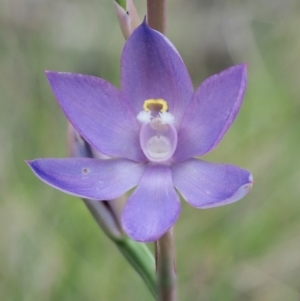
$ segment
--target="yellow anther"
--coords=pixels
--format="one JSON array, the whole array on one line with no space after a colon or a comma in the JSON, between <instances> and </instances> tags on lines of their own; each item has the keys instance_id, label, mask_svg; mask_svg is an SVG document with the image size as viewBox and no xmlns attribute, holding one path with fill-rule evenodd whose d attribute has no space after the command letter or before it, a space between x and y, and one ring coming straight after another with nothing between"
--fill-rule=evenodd
<instances>
[{"instance_id":1,"label":"yellow anther","mask_svg":"<svg viewBox=\"0 0 300 301\"><path fill-rule=\"evenodd\" d=\"M149 100L145 100L143 107L144 111L155 111L166 112L168 109L168 105L166 101L162 99L147 99Z\"/></svg>"}]
</instances>

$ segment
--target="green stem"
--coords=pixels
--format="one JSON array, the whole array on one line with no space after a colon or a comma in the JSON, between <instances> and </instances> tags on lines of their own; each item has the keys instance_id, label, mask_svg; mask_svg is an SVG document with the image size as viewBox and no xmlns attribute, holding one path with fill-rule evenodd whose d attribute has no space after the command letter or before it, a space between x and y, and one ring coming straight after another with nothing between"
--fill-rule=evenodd
<instances>
[{"instance_id":1,"label":"green stem","mask_svg":"<svg viewBox=\"0 0 300 301\"><path fill-rule=\"evenodd\" d=\"M152 254L149 250L145 244L136 242L132 240L125 236L124 239L115 242L120 251L142 278L148 287L155 299L157 298L157 288L155 270L155 261Z\"/></svg>"},{"instance_id":2,"label":"green stem","mask_svg":"<svg viewBox=\"0 0 300 301\"><path fill-rule=\"evenodd\" d=\"M127 7L126 6L126 0L115 0L126 12Z\"/></svg>"},{"instance_id":3,"label":"green stem","mask_svg":"<svg viewBox=\"0 0 300 301\"><path fill-rule=\"evenodd\" d=\"M172 229L171 229L161 237L157 242L157 251L156 255L157 261L158 300L161 301L176 301L176 283L175 260L175 255Z\"/></svg>"},{"instance_id":4,"label":"green stem","mask_svg":"<svg viewBox=\"0 0 300 301\"><path fill-rule=\"evenodd\" d=\"M165 34L166 30L166 0L147 0L147 21L148 25L154 29L159 31L164 34Z\"/></svg>"}]
</instances>

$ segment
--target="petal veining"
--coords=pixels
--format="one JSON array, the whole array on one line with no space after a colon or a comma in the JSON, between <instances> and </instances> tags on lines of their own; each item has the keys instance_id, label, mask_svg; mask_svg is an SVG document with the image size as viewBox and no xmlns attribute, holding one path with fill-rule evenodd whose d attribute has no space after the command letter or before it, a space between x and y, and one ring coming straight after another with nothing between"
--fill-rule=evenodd
<instances>
[{"instance_id":1,"label":"petal veining","mask_svg":"<svg viewBox=\"0 0 300 301\"><path fill-rule=\"evenodd\" d=\"M178 133L178 146L174 156L175 160L182 161L190 157L203 155L211 150L218 144L233 122L240 108L244 95L247 81L246 66L245 64L232 67L216 75L212 76L203 82L197 90L185 114L181 128Z\"/></svg>"},{"instance_id":2,"label":"petal veining","mask_svg":"<svg viewBox=\"0 0 300 301\"><path fill-rule=\"evenodd\" d=\"M124 159L113 159L101 160L86 158L70 158L66 159L38 159L27 162L33 171L42 181L55 188L64 192L81 197L97 200L110 200L118 197L137 185L145 168L143 164Z\"/></svg>"},{"instance_id":3,"label":"petal veining","mask_svg":"<svg viewBox=\"0 0 300 301\"><path fill-rule=\"evenodd\" d=\"M127 41L123 49L121 64L121 86L122 90L132 105L135 115L137 115L143 108L144 101L148 99L164 99L168 104L170 113L175 117L175 125L179 125L188 104L191 101L193 93L193 86L187 70L180 56L175 48L167 38L158 32L148 27L144 21L132 34Z\"/></svg>"},{"instance_id":4,"label":"petal veining","mask_svg":"<svg viewBox=\"0 0 300 301\"><path fill-rule=\"evenodd\" d=\"M252 176L248 171L232 165L211 163L195 159L191 159L177 164L172 167L174 185L179 191L185 200L191 205L197 208L206 208L215 207L232 203L237 201L244 197L251 189L253 182Z\"/></svg>"},{"instance_id":5,"label":"petal veining","mask_svg":"<svg viewBox=\"0 0 300 301\"><path fill-rule=\"evenodd\" d=\"M146 169L138 186L128 200L122 212L122 224L125 231L130 237L137 241L147 242L156 240L164 234L176 221L180 212L180 205L179 198L173 186L171 170L168 166L160 165L150 165Z\"/></svg>"},{"instance_id":6,"label":"petal veining","mask_svg":"<svg viewBox=\"0 0 300 301\"><path fill-rule=\"evenodd\" d=\"M122 157L136 161L144 161L145 157L139 145L139 125L129 106L125 102L120 92L111 84L99 78L91 76L68 73L47 72L46 74L50 83L52 89L58 101L64 112L72 124L76 129L85 139L88 142L104 154L114 157Z\"/></svg>"}]
</instances>

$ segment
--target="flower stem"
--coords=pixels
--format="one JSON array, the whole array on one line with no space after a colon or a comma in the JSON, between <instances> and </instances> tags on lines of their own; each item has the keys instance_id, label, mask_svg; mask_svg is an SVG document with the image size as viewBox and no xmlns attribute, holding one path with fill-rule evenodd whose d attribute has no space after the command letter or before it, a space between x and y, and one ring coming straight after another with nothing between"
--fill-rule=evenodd
<instances>
[{"instance_id":1,"label":"flower stem","mask_svg":"<svg viewBox=\"0 0 300 301\"><path fill-rule=\"evenodd\" d=\"M172 228L157 241L156 259L158 288L158 301L176 301L176 283L175 260L175 253L174 248Z\"/></svg>"},{"instance_id":2,"label":"flower stem","mask_svg":"<svg viewBox=\"0 0 300 301\"><path fill-rule=\"evenodd\" d=\"M157 288L155 270L155 262L152 254L149 250L145 244L136 242L126 237L123 239L115 242L120 251L137 272L138 272L148 287L155 299L157 299Z\"/></svg>"},{"instance_id":3,"label":"flower stem","mask_svg":"<svg viewBox=\"0 0 300 301\"><path fill-rule=\"evenodd\" d=\"M154 29L159 31L164 34L165 34L166 30L166 0L147 0L147 21L148 25Z\"/></svg>"}]
</instances>

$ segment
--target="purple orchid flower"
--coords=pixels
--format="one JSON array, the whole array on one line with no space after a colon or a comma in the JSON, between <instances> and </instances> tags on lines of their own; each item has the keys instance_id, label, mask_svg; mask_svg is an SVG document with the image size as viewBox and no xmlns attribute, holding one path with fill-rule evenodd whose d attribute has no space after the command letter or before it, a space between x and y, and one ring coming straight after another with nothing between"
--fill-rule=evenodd
<instances>
[{"instance_id":1,"label":"purple orchid flower","mask_svg":"<svg viewBox=\"0 0 300 301\"><path fill-rule=\"evenodd\" d=\"M176 49L166 37L147 26L145 22L132 33L124 47L121 59L121 89L119 90L105 80L91 76L69 73L47 72L47 76L54 94L68 119L84 139L96 149L112 158L107 160L84 158L49 159L39 159L28 162L34 173L44 182L62 191L77 196L97 200L108 200L116 198L135 187L123 210L121 221L125 232L134 240L147 242L158 240L176 221L180 213L180 200L175 188L189 204L197 208L208 208L228 204L239 200L249 192L253 182L251 174L246 170L230 165L209 163L195 158L211 151L220 141L234 120L241 106L247 82L246 65L237 65L209 78L194 92L191 80L184 64Z\"/></svg>"}]
</instances>

